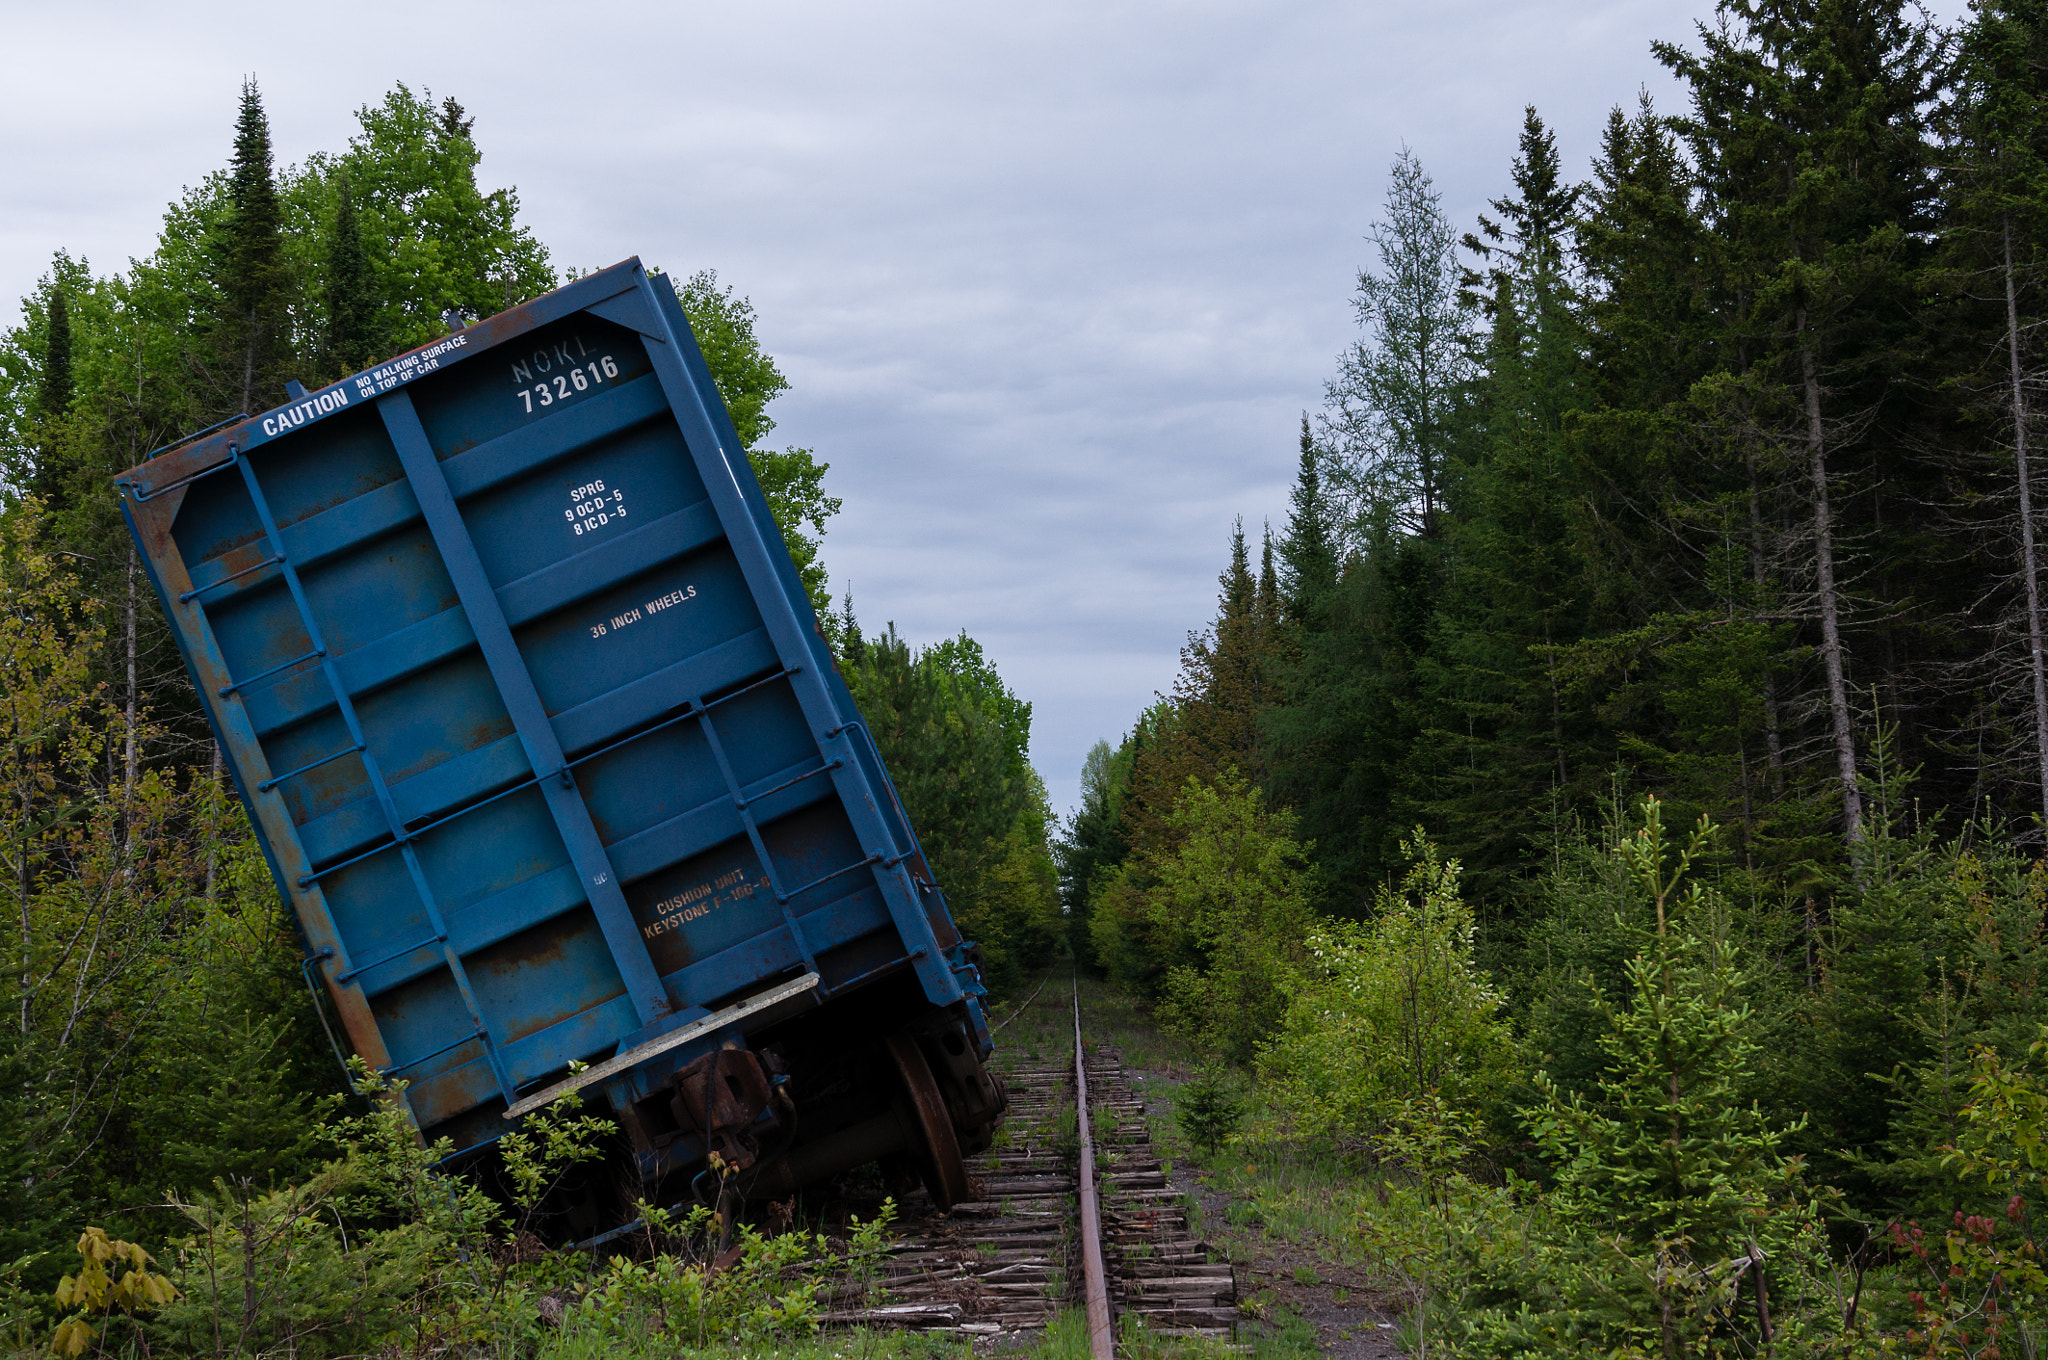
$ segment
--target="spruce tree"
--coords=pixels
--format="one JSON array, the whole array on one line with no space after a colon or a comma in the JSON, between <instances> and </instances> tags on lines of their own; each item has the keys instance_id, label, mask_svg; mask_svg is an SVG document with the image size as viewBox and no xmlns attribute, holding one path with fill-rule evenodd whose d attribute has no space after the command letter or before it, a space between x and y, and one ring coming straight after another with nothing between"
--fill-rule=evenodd
<instances>
[{"instance_id":1,"label":"spruce tree","mask_svg":"<svg viewBox=\"0 0 2048 1360\"><path fill-rule=\"evenodd\" d=\"M50 506L59 503L66 475L56 425L70 410L74 394L72 354L73 336L65 292L61 279L50 289L46 306L43 354L37 386L36 409L43 426L42 436L36 444L29 487Z\"/></svg>"},{"instance_id":2,"label":"spruce tree","mask_svg":"<svg viewBox=\"0 0 2048 1360\"><path fill-rule=\"evenodd\" d=\"M1531 104L1527 106L1513 171L1516 195L1490 201L1498 219L1479 214L1480 233L1464 233L1461 244L1487 267L1484 272L1461 269L1461 289L1468 305L1491 318L1499 290L1516 279L1540 278L1561 268L1575 219L1582 188L1564 183L1554 135Z\"/></svg>"},{"instance_id":3,"label":"spruce tree","mask_svg":"<svg viewBox=\"0 0 2048 1360\"><path fill-rule=\"evenodd\" d=\"M1862 591L1889 594L1885 573L1914 574L1927 553L1914 547L1911 515L1885 505L1914 495L1921 471L1903 457L1904 381L1920 342L1913 297L1933 225L1927 111L1935 91L1938 44L1930 23L1889 0L1730 0L1720 9L1730 22L1702 30L1699 54L1659 43L1659 58L1693 90L1693 112L1680 125L1698 168L1715 237L1717 285L1729 333L1730 378L1702 415L1731 424L1748 423L1767 446L1766 473L1804 501L1803 550L1791 582L1810 604L1810 638L1821 664L1820 704L1844 840L1851 846L1862 840L1864 824L1851 655L1858 624L1846 584L1850 570L1863 578ZM1886 645L1910 645L1895 619ZM1842 555L1859 537L1861 562L1852 567ZM1840 488L1851 473L1865 494L1849 497Z\"/></svg>"},{"instance_id":4,"label":"spruce tree","mask_svg":"<svg viewBox=\"0 0 2048 1360\"><path fill-rule=\"evenodd\" d=\"M60 284L51 288L46 308L44 347L37 392L37 411L44 420L58 419L68 411L74 394L72 355L72 328L64 289Z\"/></svg>"},{"instance_id":5,"label":"spruce tree","mask_svg":"<svg viewBox=\"0 0 2048 1360\"><path fill-rule=\"evenodd\" d=\"M1323 483L1322 470L1323 455L1313 437L1308 416L1303 413L1299 438L1299 463L1285 530L1278 547L1281 566L1279 590L1283 617L1291 624L1301 626L1336 586L1337 573L1336 518Z\"/></svg>"},{"instance_id":6,"label":"spruce tree","mask_svg":"<svg viewBox=\"0 0 2048 1360\"><path fill-rule=\"evenodd\" d=\"M252 413L273 403L289 359L287 276L282 237L283 216L276 189L268 121L254 78L244 81L221 219L210 240L212 279L217 300L211 335L214 352L217 401L231 409Z\"/></svg>"},{"instance_id":7,"label":"spruce tree","mask_svg":"<svg viewBox=\"0 0 2048 1360\"><path fill-rule=\"evenodd\" d=\"M2048 604L2043 601L2042 548L2034 472L2040 451L2038 403L2045 361L2036 337L2048 295L2048 15L2037 0L1999 0L1979 6L1961 35L1955 68L1956 94L1944 111L1946 208L1937 278L1950 303L1938 357L1960 357L1950 384L1961 394L1962 445L1951 460L1965 489L1951 514L1974 576L1997 584L1981 610L1984 645L1962 658L1953 673L1963 685L1988 691L1961 743L1980 772L1976 794L2001 800L2008 787L2032 785L2030 799L2048 819ZM2001 337L1994 347L1982 343L1987 334Z\"/></svg>"},{"instance_id":8,"label":"spruce tree","mask_svg":"<svg viewBox=\"0 0 2048 1360\"><path fill-rule=\"evenodd\" d=\"M350 178L344 170L335 184L335 211L327 243L327 272L325 296L327 326L324 338L324 366L329 376L340 377L366 366L378 355L374 329L378 309L373 272L363 239Z\"/></svg>"},{"instance_id":9,"label":"spruce tree","mask_svg":"<svg viewBox=\"0 0 2048 1360\"><path fill-rule=\"evenodd\" d=\"M1279 584L1275 561L1275 544L1270 522L1264 526L1262 536L1261 563L1255 594L1255 612L1260 635L1269 643L1276 637L1281 619Z\"/></svg>"},{"instance_id":10,"label":"spruce tree","mask_svg":"<svg viewBox=\"0 0 2048 1360\"><path fill-rule=\"evenodd\" d=\"M1554 808L1587 801L1604 773L1602 753L1587 753L1585 725L1563 679L1565 657L1586 628L1575 475L1564 416L1579 405L1584 346L1575 293L1566 268L1577 190L1560 187L1554 140L1532 107L1510 170L1513 192L1493 203L1502 220L1482 219L1491 245L1469 238L1491 263L1486 275L1471 279L1491 289L1483 375L1474 385L1469 452L1454 486L1445 530L1450 564L1424 678L1429 720L1410 763L1412 796L1428 824L1445 826L1447 847L1462 858L1477 888L1495 888L1543 838Z\"/></svg>"},{"instance_id":11,"label":"spruce tree","mask_svg":"<svg viewBox=\"0 0 2048 1360\"><path fill-rule=\"evenodd\" d=\"M1563 1222L1628 1265L1572 1291L1558 1330L1597 1337L1592 1350L1644 1352L1653 1338L1665 1360L1712 1352L1701 1343L1734 1322L1733 1311L1701 1285L1710 1271L1761 1246L1765 1263L1799 1250L1812 1239L1812 1217L1798 1202L1798 1165L1783 1152L1789 1130L1774 1126L1757 1105L1760 1027L1744 998L1746 983L1726 933L1726 904L1688 874L1705 849L1711 828L1703 822L1683 848L1666 840L1659 804L1649 801L1639 830L1616 848L1643 896L1654 903L1655 934L1626 966L1628 1002L1602 1005L1604 1062L1595 1087L1584 1095L1565 1092L1545 1074L1537 1079L1546 1100L1524 1113L1558 1175L1551 1206ZM1768 1344L1772 1331L1765 1304L1753 1314L1757 1339Z\"/></svg>"}]
</instances>

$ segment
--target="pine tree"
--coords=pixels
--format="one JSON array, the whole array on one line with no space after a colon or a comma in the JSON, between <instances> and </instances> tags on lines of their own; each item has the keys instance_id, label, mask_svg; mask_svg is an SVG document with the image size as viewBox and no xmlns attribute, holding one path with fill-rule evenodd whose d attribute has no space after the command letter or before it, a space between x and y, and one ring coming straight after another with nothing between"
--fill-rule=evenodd
<instances>
[{"instance_id":1,"label":"pine tree","mask_svg":"<svg viewBox=\"0 0 2048 1360\"><path fill-rule=\"evenodd\" d=\"M48 504L58 503L63 495L66 468L56 425L70 410L74 394L72 354L73 336L64 287L60 279L50 290L46 307L43 355L37 390L36 408L44 427L34 455L30 488Z\"/></svg>"},{"instance_id":2,"label":"pine tree","mask_svg":"<svg viewBox=\"0 0 2048 1360\"><path fill-rule=\"evenodd\" d=\"M1462 246L1488 266L1484 273L1461 269L1461 290L1468 305L1491 318L1501 290L1554 276L1561 270L1575 222L1581 187L1564 184L1553 133L1544 124L1533 105L1527 105L1513 174L1517 194L1509 198L1490 200L1498 219L1479 214L1480 234L1465 233Z\"/></svg>"},{"instance_id":3,"label":"pine tree","mask_svg":"<svg viewBox=\"0 0 2048 1360\"><path fill-rule=\"evenodd\" d=\"M449 141L461 140L465 141L472 140L472 132L475 120L473 116L466 116L466 110L454 97L448 96L442 100L439 113L438 131L442 139Z\"/></svg>"},{"instance_id":4,"label":"pine tree","mask_svg":"<svg viewBox=\"0 0 2048 1360\"><path fill-rule=\"evenodd\" d=\"M1285 531L1279 543L1281 616L1295 626L1303 625L1336 586L1338 554L1335 517L1323 483L1322 470L1324 456L1313 436L1306 412L1301 419L1298 474L1290 496L1290 508Z\"/></svg>"},{"instance_id":5,"label":"pine tree","mask_svg":"<svg viewBox=\"0 0 2048 1360\"><path fill-rule=\"evenodd\" d=\"M1493 202L1503 221L1482 220L1491 244L1468 238L1490 263L1486 276L1471 276L1492 289L1482 377L1473 385L1471 455L1454 486L1445 532L1450 563L1424 678L1429 718L1412 765L1414 798L1482 889L1494 888L1542 838L1554 808L1588 801L1604 772L1603 752L1588 756L1579 710L1568 697L1562 659L1586 628L1573 465L1564 416L1580 404L1583 334L1567 262L1577 190L1560 187L1554 139L1531 107L1511 169L1512 194Z\"/></svg>"},{"instance_id":6,"label":"pine tree","mask_svg":"<svg viewBox=\"0 0 2048 1360\"><path fill-rule=\"evenodd\" d=\"M1275 543L1270 523L1266 523L1262 533L1261 564L1255 594L1256 627L1261 637L1270 648L1277 636L1281 621L1279 582L1275 561Z\"/></svg>"},{"instance_id":7,"label":"pine tree","mask_svg":"<svg viewBox=\"0 0 2048 1360\"><path fill-rule=\"evenodd\" d=\"M1803 491L1808 517L1797 585L1808 600L1823 677L1821 698L1846 844L1863 836L1864 809L1858 776L1857 724L1851 710L1851 629L1856 623L1844 583L1843 546L1881 515L1887 498L1911 496L1916 469L1898 457L1903 378L1919 339L1913 327L1915 280L1932 226L1927 115L1936 82L1937 40L1928 22L1885 0L1732 0L1721 8L1730 23L1702 31L1700 54L1659 43L1659 58L1693 89L1694 113L1680 123L1704 186L1731 349L1731 379L1720 390L1719 419L1752 422L1771 453L1766 467ZM1920 559L1897 512L1861 573L1882 591L1888 557L1903 576ZM1845 501L1838 486L1853 471L1867 493Z\"/></svg>"},{"instance_id":8,"label":"pine tree","mask_svg":"<svg viewBox=\"0 0 2048 1360\"><path fill-rule=\"evenodd\" d=\"M1602 1006L1604 1067L1590 1094L1567 1094L1545 1075L1543 1105L1526 1112L1539 1142L1558 1168L1553 1207L1564 1221L1629 1264L1569 1302L1572 1330L1606 1332L1597 1348L1605 1352L1630 1333L1639 1346L1654 1336L1666 1360L1694 1352L1700 1340L1730 1323L1729 1310L1700 1284L1710 1269L1761 1246L1766 1262L1811 1242L1812 1222L1797 1200L1797 1165L1782 1152L1788 1130L1773 1126L1755 1103L1760 1052L1755 1019L1743 999L1744 982L1724 931L1725 905L1688 874L1705 849L1712 829L1704 821L1682 849L1667 842L1657 801L1650 800L1639 830L1616 848L1641 894L1654 902L1655 934L1627 965L1628 1003ZM1755 1318L1766 1345L1772 1330L1760 1306Z\"/></svg>"},{"instance_id":9,"label":"pine tree","mask_svg":"<svg viewBox=\"0 0 2048 1360\"><path fill-rule=\"evenodd\" d=\"M1955 69L1956 95L1944 111L1946 204L1940 277L1951 300L1951 339L1937 353L1971 358L1956 374L1968 426L1998 431L1988 449L1969 435L1957 462L1973 493L1959 496L1958 537L1989 582L1987 644L1956 669L1963 683L1990 690L1968 743L1980 772L1978 796L1995 796L2024 778L2048 819L2048 606L2042 600L2040 527L2032 471L2038 456L2038 397L2044 359L2035 338L2048 284L2048 20L2037 0L1980 5L1961 35ZM2007 724L2029 735L2024 756L1997 734ZM2001 343L1989 351L1978 337L2001 333ZM2008 760L2028 773L2003 773ZM1975 545L2000 543L1995 556Z\"/></svg>"},{"instance_id":10,"label":"pine tree","mask_svg":"<svg viewBox=\"0 0 2048 1360\"><path fill-rule=\"evenodd\" d=\"M1298 809L1301 832L1340 911L1366 912L1385 878L1402 870L1401 837L1414 829L1402 789L1420 718L1416 668L1428 647L1443 577L1443 544L1379 527L1363 538L1340 576L1335 573L1324 528L1331 520L1317 453L1305 450L1287 533L1277 546L1285 564L1282 621L1273 655L1273 699L1260 724L1266 743L1269 791L1277 804Z\"/></svg>"},{"instance_id":11,"label":"pine tree","mask_svg":"<svg viewBox=\"0 0 2048 1360\"><path fill-rule=\"evenodd\" d=\"M1191 638L1175 694L1182 714L1178 740L1187 770L1207 783L1229 769L1257 782L1265 774L1263 744L1259 732L1260 715L1270 702L1268 649L1271 641L1264 626L1257 583L1252 573L1241 519L1233 525L1230 562L1219 578L1219 614L1208 637Z\"/></svg>"},{"instance_id":12,"label":"pine tree","mask_svg":"<svg viewBox=\"0 0 2048 1360\"><path fill-rule=\"evenodd\" d=\"M344 170L336 179L334 216L327 243L326 326L324 341L324 366L329 376L343 376L368 365L378 355L374 329L378 307L368 253L365 247L349 177Z\"/></svg>"},{"instance_id":13,"label":"pine tree","mask_svg":"<svg viewBox=\"0 0 2048 1360\"><path fill-rule=\"evenodd\" d=\"M72 358L72 329L64 290L61 284L51 289L46 308L44 349L37 393L37 410L44 420L61 418L70 407L74 393Z\"/></svg>"},{"instance_id":14,"label":"pine tree","mask_svg":"<svg viewBox=\"0 0 2048 1360\"><path fill-rule=\"evenodd\" d=\"M1124 801L1125 834L1133 850L1162 853L1174 807L1191 780L1208 787L1228 775L1260 783L1267 775L1267 752L1261 723L1275 696L1272 685L1274 638L1262 624L1258 593L1240 520L1233 525L1229 562L1219 575L1218 613L1208 631L1188 634L1172 695L1142 727L1132 758L1129 792Z\"/></svg>"},{"instance_id":15,"label":"pine tree","mask_svg":"<svg viewBox=\"0 0 2048 1360\"><path fill-rule=\"evenodd\" d=\"M216 363L215 383L219 403L246 413L271 405L290 359L287 302L287 278L282 236L283 216L276 188L268 120L254 78L243 82L232 163L229 168L221 219L210 241L212 278L217 300L211 335Z\"/></svg>"}]
</instances>

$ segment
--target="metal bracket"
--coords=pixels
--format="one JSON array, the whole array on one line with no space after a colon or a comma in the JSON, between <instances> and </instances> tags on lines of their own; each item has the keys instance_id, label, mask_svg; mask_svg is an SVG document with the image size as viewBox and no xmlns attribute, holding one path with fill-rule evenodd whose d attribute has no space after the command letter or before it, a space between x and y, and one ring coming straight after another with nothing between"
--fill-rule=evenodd
<instances>
[{"instance_id":1,"label":"metal bracket","mask_svg":"<svg viewBox=\"0 0 2048 1360\"><path fill-rule=\"evenodd\" d=\"M813 971L793 981L786 983L695 1021L587 1069L511 1105L502 1116L509 1121L523 1117L569 1093L620 1074L657 1055L683 1045L818 987L820 975Z\"/></svg>"}]
</instances>

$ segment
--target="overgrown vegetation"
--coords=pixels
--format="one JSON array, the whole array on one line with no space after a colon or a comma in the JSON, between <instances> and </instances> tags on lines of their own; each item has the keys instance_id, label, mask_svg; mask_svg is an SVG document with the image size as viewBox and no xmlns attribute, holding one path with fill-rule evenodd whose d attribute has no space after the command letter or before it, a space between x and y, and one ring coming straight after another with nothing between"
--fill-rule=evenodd
<instances>
[{"instance_id":1,"label":"overgrown vegetation","mask_svg":"<svg viewBox=\"0 0 2048 1360\"><path fill-rule=\"evenodd\" d=\"M0 852L8 909L9 1023L0 1029L0 1325L9 1350L216 1355L423 1353L605 1356L800 1345L880 1241L875 1223L832 1241L798 1231L770 1237L702 1214L647 1213L638 1236L608 1257L543 1248L535 1211L558 1178L596 1156L608 1125L594 1112L533 1117L503 1142L492 1194L437 1165L450 1147L423 1148L365 1072L343 1078L335 1027L310 994L300 942L247 825L117 510L112 477L180 434L283 402L287 381L323 384L558 284L550 254L523 223L515 190L482 188L474 123L456 101L401 86L360 111L348 147L278 168L254 82L242 89L228 164L176 198L153 250L111 275L59 251L0 346ZM846 669L963 925L984 940L998 988L1056 947L1059 905L1044 792L1027 760L1031 712L965 635L916 654L891 631L865 642L847 613ZM789 385L761 341L749 300L703 269L674 283L826 633L839 642L820 545L838 502L811 450L770 447L770 405ZM866 1338L870 1354L917 1352L918 1342Z\"/></svg>"},{"instance_id":2,"label":"overgrown vegetation","mask_svg":"<svg viewBox=\"0 0 2048 1360\"><path fill-rule=\"evenodd\" d=\"M1655 48L1691 101L1675 116L1641 101L1612 113L1587 181L1573 184L1537 111L1528 110L1504 195L1460 233L1414 153L1397 158L1355 298L1359 327L1316 418L1303 417L1291 510L1260 542L1233 535L1213 626L1190 639L1175 691L1089 757L1061 860L1075 948L1179 1033L1259 1080L1253 1116L1206 1164L1214 1177L1266 1202L1240 1153L1347 1169L1369 1191L1309 1210L1329 1251L1370 1260L1407 1305L1410 1347L1474 1355L2034 1354L2047 1315L2034 1230L2042 1060L2048 704L2034 484L2048 234L2048 9L1995 0L1949 30L1903 4L1727 3L1690 43Z\"/></svg>"}]
</instances>

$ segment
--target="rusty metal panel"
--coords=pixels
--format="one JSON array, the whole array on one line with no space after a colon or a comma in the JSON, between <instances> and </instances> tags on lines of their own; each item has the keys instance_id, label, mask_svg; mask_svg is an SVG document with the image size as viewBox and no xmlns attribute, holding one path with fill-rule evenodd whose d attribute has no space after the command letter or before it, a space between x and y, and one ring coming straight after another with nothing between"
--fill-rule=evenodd
<instances>
[{"instance_id":1,"label":"rusty metal panel","mask_svg":"<svg viewBox=\"0 0 2048 1360\"><path fill-rule=\"evenodd\" d=\"M630 260L270 411L207 432L121 475L123 509L273 870L358 1053L406 1084L422 1132L468 1134L578 1060L599 1061L704 1015L714 1002L812 970L823 1002L893 971L911 970L932 1006L975 1005L980 984L830 652L670 285Z\"/></svg>"}]
</instances>

